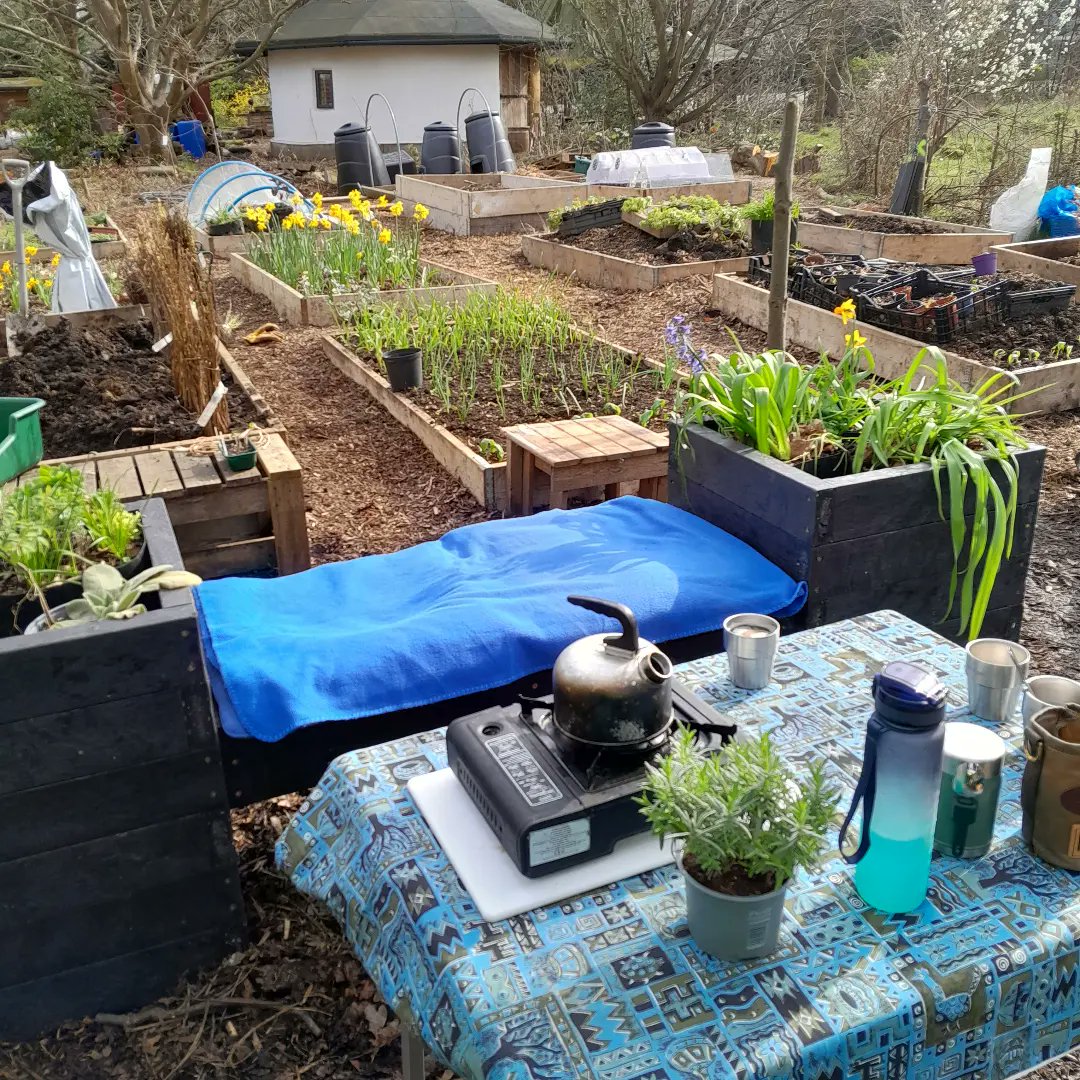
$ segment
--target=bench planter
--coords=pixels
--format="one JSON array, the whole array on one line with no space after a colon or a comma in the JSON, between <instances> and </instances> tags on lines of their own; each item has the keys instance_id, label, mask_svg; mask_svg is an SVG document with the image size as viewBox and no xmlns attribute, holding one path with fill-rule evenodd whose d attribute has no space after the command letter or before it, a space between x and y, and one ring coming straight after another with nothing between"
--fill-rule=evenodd
<instances>
[{"instance_id":1,"label":"bench planter","mask_svg":"<svg viewBox=\"0 0 1080 1080\"><path fill-rule=\"evenodd\" d=\"M1010 370L1009 375L1015 378L1018 392L1035 391L1011 407L1018 414L1061 412L1080 407L1080 359L1075 358L1033 367ZM844 355L846 327L831 311L788 298L787 308L787 339L790 344L825 353L837 360ZM762 331L768 330L768 292L729 276L719 275L713 279L713 306L724 314ZM859 323L858 327L874 357L875 373L885 379L899 377L907 371L913 359L926 344L868 324ZM978 385L999 369L943 349L951 378L968 388Z\"/></svg>"},{"instance_id":2,"label":"bench planter","mask_svg":"<svg viewBox=\"0 0 1080 1080\"><path fill-rule=\"evenodd\" d=\"M1080 255L1080 235L994 246L991 250L998 255L998 270L1009 270L1032 274L1052 280L1080 286L1080 265L1064 263L1059 259ZM1080 302L1080 289L1072 298L1073 303Z\"/></svg>"},{"instance_id":3,"label":"bench planter","mask_svg":"<svg viewBox=\"0 0 1080 1080\"><path fill-rule=\"evenodd\" d=\"M587 195L606 197L652 197L655 203L660 203L675 196L686 195L710 197L718 201L739 205L749 202L751 195L752 185L750 180L732 180L711 182L697 184L681 184L665 186L587 184Z\"/></svg>"},{"instance_id":4,"label":"bench planter","mask_svg":"<svg viewBox=\"0 0 1080 1080\"><path fill-rule=\"evenodd\" d=\"M957 615L944 622L952 557L950 527L941 518L929 465L904 466L823 480L698 425L689 425L681 438L678 424L670 425L669 500L743 540L798 581L808 582L808 604L796 618L799 626L814 627L884 608L896 610L954 640L961 640ZM1034 446L1015 455L1019 465L1018 507L1013 555L1000 569L981 635L1018 638L1029 558L1034 535L1045 448ZM968 492L969 531L974 496Z\"/></svg>"},{"instance_id":5,"label":"bench planter","mask_svg":"<svg viewBox=\"0 0 1080 1080\"><path fill-rule=\"evenodd\" d=\"M568 276L598 287L619 290L651 291L677 280L720 272L745 272L749 262L747 257L663 265L652 265L575 247L540 236L524 235L521 239L522 252L530 264Z\"/></svg>"},{"instance_id":6,"label":"bench planter","mask_svg":"<svg viewBox=\"0 0 1080 1080\"><path fill-rule=\"evenodd\" d=\"M963 264L995 245L1011 239L1011 234L996 232L980 226L968 226L929 219L909 218L866 211L829 207L834 213L855 217L889 217L899 221L928 221L937 226L947 228L948 232L925 234L875 232L870 225L864 230L838 225L829 225L809 222L803 214L798 223L799 241L804 247L832 253L858 254L868 259L885 258L931 265Z\"/></svg>"},{"instance_id":7,"label":"bench planter","mask_svg":"<svg viewBox=\"0 0 1080 1080\"><path fill-rule=\"evenodd\" d=\"M332 298L325 296L306 296L258 266L240 252L229 255L231 274L251 291L266 297L280 317L295 325L307 325L324 327L338 325L337 309L368 302L368 294L342 294ZM451 283L427 287L386 290L377 294L376 302L387 304L417 303L424 304L434 301L445 303L461 303L472 293L493 294L497 288L496 283L422 259L420 267L437 273L440 279Z\"/></svg>"},{"instance_id":8,"label":"bench planter","mask_svg":"<svg viewBox=\"0 0 1080 1080\"><path fill-rule=\"evenodd\" d=\"M0 640L0 672L6 690L0 725L0 805L6 824L0 839L0 915L11 930L0 942L0 1040L25 1040L61 1022L101 1011L119 1012L137 1008L172 990L184 972L213 965L244 944L246 929L220 756L191 589L160 593L160 606L136 618ZM150 499L142 513L150 562L179 567L182 563L163 502Z\"/></svg>"},{"instance_id":9,"label":"bench planter","mask_svg":"<svg viewBox=\"0 0 1080 1080\"><path fill-rule=\"evenodd\" d=\"M570 204L584 190L580 183L540 178L516 174L499 173L495 174L415 175L399 175L395 177L395 189L408 211L417 203L422 203L429 211L428 226L461 235L478 235L545 230L547 213Z\"/></svg>"}]
</instances>

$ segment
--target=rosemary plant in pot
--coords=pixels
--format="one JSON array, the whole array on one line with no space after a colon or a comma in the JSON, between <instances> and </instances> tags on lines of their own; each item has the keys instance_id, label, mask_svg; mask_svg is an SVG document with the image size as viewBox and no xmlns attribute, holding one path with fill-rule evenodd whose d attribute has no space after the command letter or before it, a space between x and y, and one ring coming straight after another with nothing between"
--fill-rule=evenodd
<instances>
[{"instance_id":1,"label":"rosemary plant in pot","mask_svg":"<svg viewBox=\"0 0 1080 1080\"><path fill-rule=\"evenodd\" d=\"M838 792L825 781L822 763L815 763L801 781L779 756L767 736L732 744L719 753L706 754L698 747L692 733L683 730L676 739L671 753L650 767L639 803L654 832L682 844L678 862L685 881L688 928L701 950L722 960L737 960L768 955L777 949L788 883L798 867L812 868L819 860L837 808Z\"/></svg>"}]
</instances>

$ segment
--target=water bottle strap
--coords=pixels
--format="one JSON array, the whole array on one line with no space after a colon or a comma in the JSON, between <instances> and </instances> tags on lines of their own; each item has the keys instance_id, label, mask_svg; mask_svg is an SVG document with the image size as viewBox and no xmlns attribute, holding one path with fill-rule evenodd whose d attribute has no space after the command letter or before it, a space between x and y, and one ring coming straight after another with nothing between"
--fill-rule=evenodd
<instances>
[{"instance_id":1,"label":"water bottle strap","mask_svg":"<svg viewBox=\"0 0 1080 1080\"><path fill-rule=\"evenodd\" d=\"M866 854L870 845L869 825L872 817L876 792L876 760L877 742L876 733L871 726L868 730L865 746L863 768L848 812L839 835L839 846L841 856L848 865L858 863ZM858 847L851 855L845 853L844 848L847 834L860 803L864 806Z\"/></svg>"}]
</instances>

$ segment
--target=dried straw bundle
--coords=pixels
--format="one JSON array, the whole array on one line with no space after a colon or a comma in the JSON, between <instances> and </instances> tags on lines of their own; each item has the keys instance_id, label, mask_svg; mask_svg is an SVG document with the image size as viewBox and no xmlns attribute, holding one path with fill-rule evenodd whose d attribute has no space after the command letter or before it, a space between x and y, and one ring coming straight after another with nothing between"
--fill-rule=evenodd
<instances>
[{"instance_id":1,"label":"dried straw bundle","mask_svg":"<svg viewBox=\"0 0 1080 1080\"><path fill-rule=\"evenodd\" d=\"M131 249L134 275L142 285L150 306L155 332L160 337L171 332L172 338L168 353L174 386L180 402L195 415L201 414L217 387L221 377L212 286L209 274L200 267L192 232L182 212L175 207L167 211L160 204L138 217ZM228 401L223 398L204 430L209 434L223 434L229 431Z\"/></svg>"}]
</instances>

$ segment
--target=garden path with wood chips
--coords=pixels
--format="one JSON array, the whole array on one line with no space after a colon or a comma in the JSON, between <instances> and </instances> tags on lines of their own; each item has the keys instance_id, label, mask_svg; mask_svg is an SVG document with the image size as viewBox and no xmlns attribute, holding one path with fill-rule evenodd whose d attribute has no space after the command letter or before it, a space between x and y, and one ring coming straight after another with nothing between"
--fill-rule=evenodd
<instances>
[{"instance_id":1,"label":"garden path with wood chips","mask_svg":"<svg viewBox=\"0 0 1080 1080\"><path fill-rule=\"evenodd\" d=\"M18 1047L0 1047L0 1079L5 1080L338 1080L400 1077L398 1025L351 954L334 922L294 890L273 868L273 843L300 800L289 795L232 814L252 944L216 970L198 975L171 997L127 1017L102 1017L67 1026L58 1035ZM488 516L463 489L440 469L425 449L323 358L316 329L283 327L283 342L249 348L238 336L276 318L268 305L215 269L220 317L231 310L242 322L232 349L289 433L290 444L302 464L313 559L322 562L399 549ZM619 344L657 354L664 325L673 314L687 313L699 331L697 340L719 350L731 341L720 322L704 320L711 296L706 279L681 281L656 292L619 294L598 290L533 269L521 258L518 236L460 239L430 230L424 241L424 255L515 287L557 295L580 322ZM1080 481L1072 458L1080 443L1075 414L1031 421L1029 434L1050 447L1023 634L1041 671L1080 670L1080 643L1074 629L1080 592L1080 558L1076 542ZM1074 1054L1031 1073L1042 1080L1079 1080L1080 1055ZM760 349L762 335L741 328L741 344ZM435 1067L428 1076L451 1080L451 1074Z\"/></svg>"}]
</instances>

